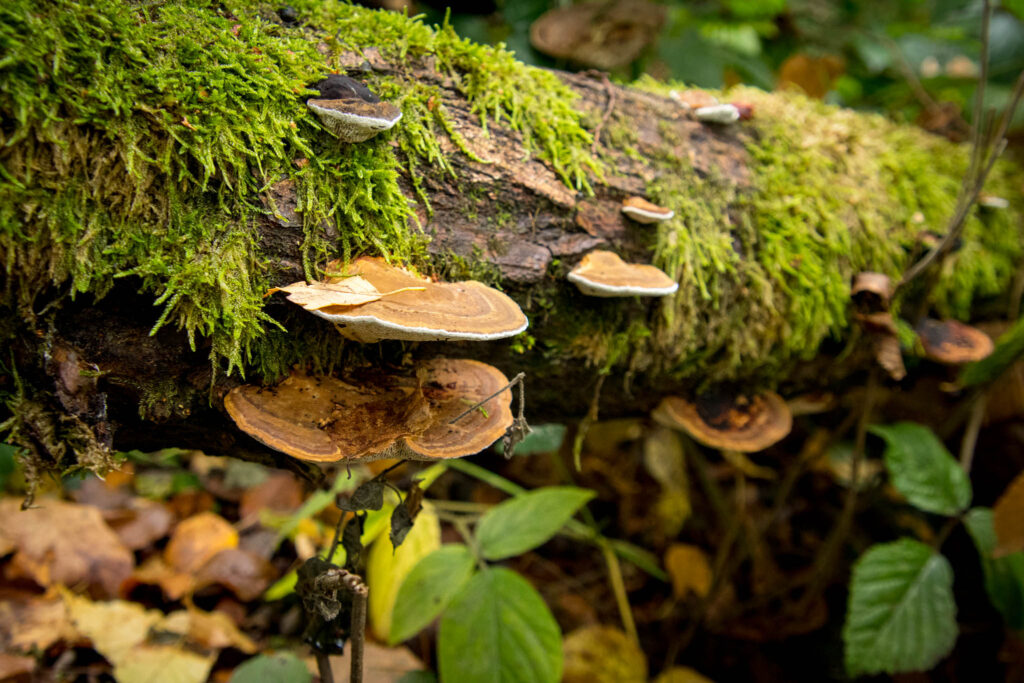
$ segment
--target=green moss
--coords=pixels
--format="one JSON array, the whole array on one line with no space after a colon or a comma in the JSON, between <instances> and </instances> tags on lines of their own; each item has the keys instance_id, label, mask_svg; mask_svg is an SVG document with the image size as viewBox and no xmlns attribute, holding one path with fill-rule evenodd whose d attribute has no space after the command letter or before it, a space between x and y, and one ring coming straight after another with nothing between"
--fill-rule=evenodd
<instances>
[{"instance_id":1,"label":"green moss","mask_svg":"<svg viewBox=\"0 0 1024 683\"><path fill-rule=\"evenodd\" d=\"M197 335L208 338L212 363L229 371L254 366L264 370L279 366L276 326L263 309L267 280L255 223L267 211L258 197L269 185L285 179L294 182L304 226L303 263L307 277L317 277L328 258L372 252L397 260L426 262L425 237L417 228L411 205L398 186L400 173L406 172L420 201L427 200L419 180L424 173L454 173L439 141L446 136L461 153L472 156L440 103L438 86L413 80L401 65L430 57L467 97L484 125L497 118L519 131L526 146L547 162L574 188L589 189L588 175L598 168L589 155L590 138L572 104L573 95L553 74L521 65L505 50L476 46L445 28L435 31L408 17L329 2L297 2L304 26L279 26L271 6L248 0L221 3L210 0L150 4L11 1L0 7L0 105L6 119L0 130L0 255L7 270L3 303L31 320L36 296L52 287L104 296L117 278L134 277L154 299L153 328L169 323L184 329L194 343ZM306 85L338 69L337 54L375 46L395 61L399 71L368 77L370 87L402 106L404 119L396 132L361 145L343 145L327 134L302 103Z\"/></svg>"}]
</instances>

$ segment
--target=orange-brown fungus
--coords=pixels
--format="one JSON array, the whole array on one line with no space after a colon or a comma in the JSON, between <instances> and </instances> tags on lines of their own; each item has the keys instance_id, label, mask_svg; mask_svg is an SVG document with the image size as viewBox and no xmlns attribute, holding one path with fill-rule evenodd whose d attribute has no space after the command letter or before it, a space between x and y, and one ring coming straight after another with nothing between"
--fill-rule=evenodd
<instances>
[{"instance_id":1,"label":"orange-brown fungus","mask_svg":"<svg viewBox=\"0 0 1024 683\"><path fill-rule=\"evenodd\" d=\"M776 394L771 392L751 397L708 394L698 398L695 404L678 397L665 397L654 412L655 419L662 424L685 431L702 444L719 449L743 452L755 452L765 449L785 437L791 429L792 416L784 400Z\"/></svg>"},{"instance_id":2,"label":"orange-brown fungus","mask_svg":"<svg viewBox=\"0 0 1024 683\"><path fill-rule=\"evenodd\" d=\"M982 331L954 320L942 321L927 319L917 326L917 331L928 358L944 364L961 364L980 360L991 354L994 348L992 340Z\"/></svg>"}]
</instances>

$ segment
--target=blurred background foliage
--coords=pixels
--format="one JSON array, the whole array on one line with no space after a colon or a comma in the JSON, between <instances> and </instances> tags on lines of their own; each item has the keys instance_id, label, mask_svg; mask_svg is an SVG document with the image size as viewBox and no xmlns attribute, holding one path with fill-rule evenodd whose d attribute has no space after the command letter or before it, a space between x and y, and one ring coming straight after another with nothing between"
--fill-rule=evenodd
<instances>
[{"instance_id":1,"label":"blurred background foliage","mask_svg":"<svg viewBox=\"0 0 1024 683\"><path fill-rule=\"evenodd\" d=\"M557 36L576 35L582 31L612 54L635 36L627 17L639 17L652 9L661 27L642 37L646 47L630 63L611 69L614 80L628 82L643 74L712 89L743 83L766 89L795 88L831 103L883 113L898 121L911 122L957 141L967 135L972 100L978 79L983 3L979 0L730 0L681 1L615 0L598 4L598 12L569 14L553 32ZM601 65L543 54L531 42L531 26L547 12L574 5L566 0L378 0L395 9L424 14L428 24L448 21L459 34L487 44L504 43L520 59L532 65L577 70ZM985 106L1002 110L1010 94L1014 78L1024 67L1024 0L996 1L990 36L990 71ZM1018 137L1024 132L1024 108L1012 127ZM612 13L615 21L601 21Z\"/></svg>"}]
</instances>

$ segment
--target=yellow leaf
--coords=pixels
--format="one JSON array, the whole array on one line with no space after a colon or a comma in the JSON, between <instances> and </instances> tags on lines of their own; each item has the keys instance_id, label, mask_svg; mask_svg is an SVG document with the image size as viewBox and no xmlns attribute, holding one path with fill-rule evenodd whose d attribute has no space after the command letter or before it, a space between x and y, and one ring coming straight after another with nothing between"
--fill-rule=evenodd
<instances>
[{"instance_id":1,"label":"yellow leaf","mask_svg":"<svg viewBox=\"0 0 1024 683\"><path fill-rule=\"evenodd\" d=\"M562 683L644 683L647 679L647 663L644 654L634 642L620 630L608 626L595 625L579 628L564 638L563 644L564 664Z\"/></svg>"},{"instance_id":2,"label":"yellow leaf","mask_svg":"<svg viewBox=\"0 0 1024 683\"><path fill-rule=\"evenodd\" d=\"M222 550L237 547L239 540L237 531L223 518L211 512L203 512L184 520L176 527L164 552L164 558L168 565L180 572L189 573L194 572Z\"/></svg>"},{"instance_id":3,"label":"yellow leaf","mask_svg":"<svg viewBox=\"0 0 1024 683\"><path fill-rule=\"evenodd\" d=\"M407 291L421 291L425 287L406 287L383 293L379 292L368 280L361 276L346 277L346 278L308 284L304 282L297 282L283 287L269 289L268 295L281 291L286 292L290 301L310 310L317 310L332 306L352 306L365 304L396 293Z\"/></svg>"},{"instance_id":4,"label":"yellow leaf","mask_svg":"<svg viewBox=\"0 0 1024 683\"><path fill-rule=\"evenodd\" d=\"M659 675L654 681L654 683L713 683L713 681L694 670L688 667L672 667Z\"/></svg>"},{"instance_id":5,"label":"yellow leaf","mask_svg":"<svg viewBox=\"0 0 1024 683\"><path fill-rule=\"evenodd\" d=\"M407 574L419 560L440 547L440 524L436 514L426 502L403 543L395 551L388 534L382 534L370 548L366 572L369 591L369 602L368 609L371 628L378 639L386 641L390 632L392 611L399 587Z\"/></svg>"},{"instance_id":6,"label":"yellow leaf","mask_svg":"<svg viewBox=\"0 0 1024 683\"><path fill-rule=\"evenodd\" d=\"M150 628L162 618L162 613L156 610L147 610L137 603L118 600L106 602L92 602L88 598L77 596L62 587L60 591L73 623L77 630L91 641L93 648L114 664L146 640Z\"/></svg>"},{"instance_id":7,"label":"yellow leaf","mask_svg":"<svg viewBox=\"0 0 1024 683\"><path fill-rule=\"evenodd\" d=\"M240 632L228 615L222 612L206 612L195 608L172 612L156 625L157 630L178 634L207 649L218 649L233 647L247 654L254 654L257 650L256 644L247 636Z\"/></svg>"},{"instance_id":8,"label":"yellow leaf","mask_svg":"<svg viewBox=\"0 0 1024 683\"><path fill-rule=\"evenodd\" d=\"M750 460L748 456L743 453L726 449L721 451L723 458L735 468L747 476L754 478L767 479L773 479L777 476L774 470L756 464Z\"/></svg>"},{"instance_id":9,"label":"yellow leaf","mask_svg":"<svg viewBox=\"0 0 1024 683\"><path fill-rule=\"evenodd\" d=\"M666 552L664 561L666 570L669 574L673 585L673 593L676 598L684 598L688 592L692 592L701 597L707 596L712 580L712 573L708 559L703 550L696 546L684 544L672 544Z\"/></svg>"},{"instance_id":10,"label":"yellow leaf","mask_svg":"<svg viewBox=\"0 0 1024 683\"><path fill-rule=\"evenodd\" d=\"M158 680L162 683L204 683L208 678L214 659L213 657L205 657L167 645L152 645L146 644L132 650L116 662L113 674L118 683L153 683Z\"/></svg>"},{"instance_id":11,"label":"yellow leaf","mask_svg":"<svg viewBox=\"0 0 1024 683\"><path fill-rule=\"evenodd\" d=\"M998 543L997 547L993 553L993 557L1001 557L1024 549L1024 471L1017 475L997 501L993 509L993 524Z\"/></svg>"}]
</instances>

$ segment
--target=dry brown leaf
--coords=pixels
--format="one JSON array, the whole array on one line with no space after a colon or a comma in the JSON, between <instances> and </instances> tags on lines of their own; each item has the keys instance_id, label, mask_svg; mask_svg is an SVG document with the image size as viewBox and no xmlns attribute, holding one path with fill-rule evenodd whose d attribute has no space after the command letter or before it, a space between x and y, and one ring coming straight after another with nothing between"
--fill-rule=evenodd
<instances>
[{"instance_id":1,"label":"dry brown leaf","mask_svg":"<svg viewBox=\"0 0 1024 683\"><path fill-rule=\"evenodd\" d=\"M36 662L35 658L4 653L0 653L0 681L7 681L19 676L30 674L36 669Z\"/></svg>"},{"instance_id":2,"label":"dry brown leaf","mask_svg":"<svg viewBox=\"0 0 1024 683\"><path fill-rule=\"evenodd\" d=\"M622 631L608 626L595 625L578 628L563 639L564 664L563 683L644 683L647 679L647 663L643 651Z\"/></svg>"},{"instance_id":3,"label":"dry brown leaf","mask_svg":"<svg viewBox=\"0 0 1024 683\"><path fill-rule=\"evenodd\" d=\"M992 557L1001 557L1024 549L1024 472L1020 472L1015 478L996 502L993 509L993 524L998 543Z\"/></svg>"},{"instance_id":4,"label":"dry brown leaf","mask_svg":"<svg viewBox=\"0 0 1024 683\"><path fill-rule=\"evenodd\" d=\"M108 523L126 546L132 550L140 550L148 548L156 541L167 535L174 521L174 516L164 504L136 497L122 513L115 518L109 520Z\"/></svg>"},{"instance_id":5,"label":"dry brown leaf","mask_svg":"<svg viewBox=\"0 0 1024 683\"><path fill-rule=\"evenodd\" d=\"M378 300L385 296L407 291L421 291L425 287L407 287L381 293L364 277L357 275L343 278L335 278L327 282L319 282L308 284L304 282L298 282L282 287L269 290L268 295L281 291L286 292L288 300L301 306L308 310L318 310L332 306L356 306Z\"/></svg>"},{"instance_id":6,"label":"dry brown leaf","mask_svg":"<svg viewBox=\"0 0 1024 683\"><path fill-rule=\"evenodd\" d=\"M713 683L713 681L689 667L673 667L662 672L654 681L654 683Z\"/></svg>"},{"instance_id":7,"label":"dry brown leaf","mask_svg":"<svg viewBox=\"0 0 1024 683\"><path fill-rule=\"evenodd\" d=\"M796 89L803 92L810 97L818 99L823 99L832 86L833 82L844 72L845 66L842 58L834 55L828 55L818 58L798 53L787 58L780 67L777 85L777 90Z\"/></svg>"},{"instance_id":8,"label":"dry brown leaf","mask_svg":"<svg viewBox=\"0 0 1024 683\"><path fill-rule=\"evenodd\" d=\"M247 636L240 631L228 615L218 611L208 612L196 609L174 611L156 625L157 630L178 634L204 648L217 650L229 647L233 647L247 654L254 654L257 650L256 644Z\"/></svg>"},{"instance_id":9,"label":"dry brown leaf","mask_svg":"<svg viewBox=\"0 0 1024 683\"><path fill-rule=\"evenodd\" d=\"M237 547L239 540L238 534L229 522L212 512L203 512L184 520L176 527L164 552L164 558L168 565L180 572L195 572L214 556L223 550Z\"/></svg>"},{"instance_id":10,"label":"dry brown leaf","mask_svg":"<svg viewBox=\"0 0 1024 683\"><path fill-rule=\"evenodd\" d=\"M303 502L303 488L295 476L286 472L279 472L270 476L266 481L259 485L248 489L244 492L241 500L239 513L243 527L259 521L259 517L262 510L268 510L281 513L289 513L297 509Z\"/></svg>"},{"instance_id":11,"label":"dry brown leaf","mask_svg":"<svg viewBox=\"0 0 1024 683\"><path fill-rule=\"evenodd\" d=\"M671 578L673 589L673 593L676 598L684 598L688 592L692 592L701 597L707 596L713 579L710 564L706 555L703 550L696 546L685 544L672 544L666 552L664 560L665 567Z\"/></svg>"},{"instance_id":12,"label":"dry brown leaf","mask_svg":"<svg viewBox=\"0 0 1024 683\"><path fill-rule=\"evenodd\" d=\"M192 590L194 580L191 574L179 572L167 564L160 555L156 555L151 557L135 570L123 587L123 595L128 595L137 585L158 585L169 600L179 600Z\"/></svg>"},{"instance_id":13,"label":"dry brown leaf","mask_svg":"<svg viewBox=\"0 0 1024 683\"><path fill-rule=\"evenodd\" d=\"M68 611L63 601L58 595L26 596L22 599L13 599L0 601L0 649L10 652L28 652L33 650L44 651L55 643L62 641L75 641L78 637L78 633L72 624Z\"/></svg>"},{"instance_id":14,"label":"dry brown leaf","mask_svg":"<svg viewBox=\"0 0 1024 683\"><path fill-rule=\"evenodd\" d=\"M242 601L249 601L257 599L277 577L276 572L267 560L253 553L237 548L228 548L218 553L208 561L195 573L193 591L207 586L217 584L225 586Z\"/></svg>"},{"instance_id":15,"label":"dry brown leaf","mask_svg":"<svg viewBox=\"0 0 1024 683\"><path fill-rule=\"evenodd\" d=\"M42 586L87 584L107 596L116 595L123 580L131 574L134 557L103 520L100 511L93 507L51 500L41 501L40 507L22 511L18 500L2 500L0 504L0 533L1 545L10 545L18 550L6 569L8 576L27 576Z\"/></svg>"}]
</instances>

